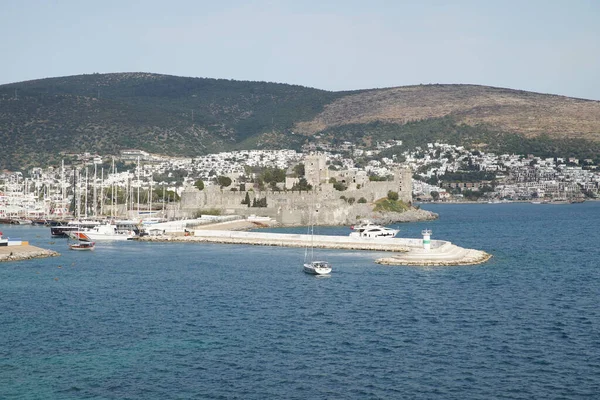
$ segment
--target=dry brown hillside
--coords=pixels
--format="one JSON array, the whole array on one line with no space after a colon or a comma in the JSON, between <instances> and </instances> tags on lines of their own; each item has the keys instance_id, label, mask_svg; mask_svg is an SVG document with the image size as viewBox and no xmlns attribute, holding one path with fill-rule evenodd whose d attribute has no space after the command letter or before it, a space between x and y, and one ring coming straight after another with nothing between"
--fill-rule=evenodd
<instances>
[{"instance_id":1,"label":"dry brown hillside","mask_svg":"<svg viewBox=\"0 0 600 400\"><path fill-rule=\"evenodd\" d=\"M556 138L580 138L600 142L600 102L559 96L507 89L473 85L420 85L367 91L346 96L335 101L325 107L324 111L310 121L297 123L296 132L310 135L333 126L367 123L377 121L403 124L407 122L451 115L456 121L471 125L485 124L503 131L517 133L527 136L536 136L543 133Z\"/></svg>"}]
</instances>

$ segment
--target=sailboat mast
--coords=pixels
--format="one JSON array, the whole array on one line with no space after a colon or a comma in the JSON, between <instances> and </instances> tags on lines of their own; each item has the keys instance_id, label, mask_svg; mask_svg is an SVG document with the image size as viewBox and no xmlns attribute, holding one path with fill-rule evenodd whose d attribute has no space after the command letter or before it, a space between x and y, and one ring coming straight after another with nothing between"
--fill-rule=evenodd
<instances>
[{"instance_id":1,"label":"sailboat mast","mask_svg":"<svg viewBox=\"0 0 600 400\"><path fill-rule=\"evenodd\" d=\"M77 192L77 171L75 166L73 169L73 213L75 218L79 219L78 201Z\"/></svg>"},{"instance_id":2,"label":"sailboat mast","mask_svg":"<svg viewBox=\"0 0 600 400\"><path fill-rule=\"evenodd\" d=\"M88 169L86 165L85 174L85 186L84 205L84 214L85 218L87 218L88 212Z\"/></svg>"},{"instance_id":3,"label":"sailboat mast","mask_svg":"<svg viewBox=\"0 0 600 400\"><path fill-rule=\"evenodd\" d=\"M137 213L139 218L140 212L140 188L141 184L140 179L140 159L138 155L137 160Z\"/></svg>"},{"instance_id":4,"label":"sailboat mast","mask_svg":"<svg viewBox=\"0 0 600 400\"><path fill-rule=\"evenodd\" d=\"M104 179L103 175L104 169L102 166L101 173L101 192L100 211L101 215L104 216L104 198L105 194L104 189Z\"/></svg>"},{"instance_id":5,"label":"sailboat mast","mask_svg":"<svg viewBox=\"0 0 600 400\"><path fill-rule=\"evenodd\" d=\"M97 186L97 165L94 161L94 176L93 195L93 215L96 216L97 214Z\"/></svg>"},{"instance_id":6,"label":"sailboat mast","mask_svg":"<svg viewBox=\"0 0 600 400\"><path fill-rule=\"evenodd\" d=\"M114 219L115 197L115 161L113 156L112 161L112 181L111 183L112 195L111 218L112 219Z\"/></svg>"}]
</instances>

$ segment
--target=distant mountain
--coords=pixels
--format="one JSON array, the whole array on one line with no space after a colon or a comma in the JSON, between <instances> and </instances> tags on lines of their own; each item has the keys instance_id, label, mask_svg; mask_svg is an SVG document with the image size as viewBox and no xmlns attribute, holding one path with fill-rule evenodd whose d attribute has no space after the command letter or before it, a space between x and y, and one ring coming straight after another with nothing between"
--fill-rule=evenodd
<instances>
[{"instance_id":1,"label":"distant mountain","mask_svg":"<svg viewBox=\"0 0 600 400\"><path fill-rule=\"evenodd\" d=\"M58 163L64 154L85 152L116 155L120 149L137 148L154 153L189 156L240 148L297 148L307 141L331 142L350 141L367 145L386 139L401 139L408 145L416 145L433 140L473 145L500 150L513 148L526 150L537 147L549 153L569 152L563 155L588 155L597 152L600 141L600 102L513 90L471 85L428 85L344 92L332 92L286 84L179 77L146 73L117 73L70 76L0 85L0 168L19 169L29 166Z\"/></svg>"}]
</instances>

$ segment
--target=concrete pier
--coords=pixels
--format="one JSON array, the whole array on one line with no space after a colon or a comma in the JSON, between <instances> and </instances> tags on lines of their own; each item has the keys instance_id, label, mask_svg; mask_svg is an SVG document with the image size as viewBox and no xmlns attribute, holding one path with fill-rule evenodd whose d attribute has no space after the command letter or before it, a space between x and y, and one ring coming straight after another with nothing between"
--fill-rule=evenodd
<instances>
[{"instance_id":1,"label":"concrete pier","mask_svg":"<svg viewBox=\"0 0 600 400\"><path fill-rule=\"evenodd\" d=\"M422 248L413 248L408 252L388 257L377 259L376 263L387 265L403 265L426 266L442 266L465 265L472 265L484 263L490 259L491 255L481 250L467 249L457 246L449 242L437 241L438 242L444 242L440 247L428 249Z\"/></svg>"},{"instance_id":2,"label":"concrete pier","mask_svg":"<svg viewBox=\"0 0 600 400\"><path fill-rule=\"evenodd\" d=\"M478 264L486 261L492 256L482 251L462 248L446 241L430 240L430 249L424 249L423 240L406 238L356 238L347 236L315 235L275 233L217 230L195 230L190 236L175 236L169 235L145 236L137 240L144 241L207 243L243 244L270 246L303 247L312 245L316 248L358 250L383 251L396 253L394 255L376 260L377 263L389 265L465 265Z\"/></svg>"},{"instance_id":3,"label":"concrete pier","mask_svg":"<svg viewBox=\"0 0 600 400\"><path fill-rule=\"evenodd\" d=\"M291 234L217 230L196 230L192 236L172 236L168 235L146 236L139 238L140 241L168 241L206 243L244 244L270 246L297 247L304 247L312 245L316 248L383 251L404 252L409 251L408 242L402 239L359 239L346 236L318 235L313 236L305 234Z\"/></svg>"}]
</instances>

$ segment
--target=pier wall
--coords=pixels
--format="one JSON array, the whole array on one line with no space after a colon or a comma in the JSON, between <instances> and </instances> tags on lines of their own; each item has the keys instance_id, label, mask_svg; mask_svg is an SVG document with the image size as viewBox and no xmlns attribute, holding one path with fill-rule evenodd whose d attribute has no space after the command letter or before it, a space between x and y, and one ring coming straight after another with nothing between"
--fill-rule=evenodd
<instances>
[{"instance_id":1,"label":"pier wall","mask_svg":"<svg viewBox=\"0 0 600 400\"><path fill-rule=\"evenodd\" d=\"M335 249L384 251L393 253L393 255L375 260L377 263L389 265L440 266L459 265L471 265L483 263L492 256L480 250L465 249L455 245L448 241L438 240L431 241L431 249L423 249L423 239L399 238L358 238L347 236L315 235L279 233L247 232L219 230L195 230L193 236L171 236L161 235L152 237L147 236L137 239L144 241L164 241L198 243L205 242L209 243L240 244L293 247L309 247Z\"/></svg>"}]
</instances>

